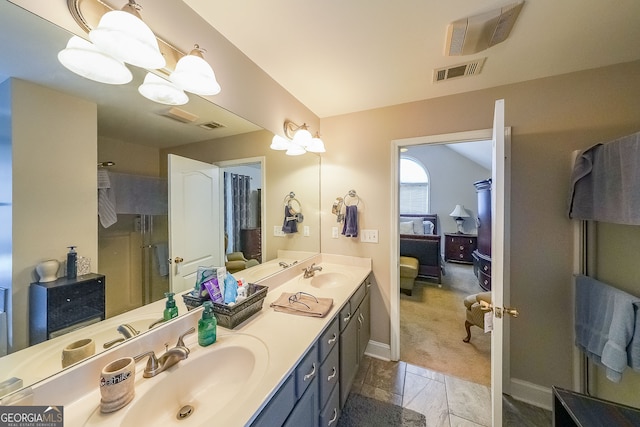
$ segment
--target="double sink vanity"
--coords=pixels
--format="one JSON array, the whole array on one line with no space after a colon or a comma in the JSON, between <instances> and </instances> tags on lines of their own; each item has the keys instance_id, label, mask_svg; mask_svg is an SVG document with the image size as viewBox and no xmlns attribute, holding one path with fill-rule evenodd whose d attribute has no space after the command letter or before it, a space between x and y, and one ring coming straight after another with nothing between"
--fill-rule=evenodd
<instances>
[{"instance_id":1,"label":"double sink vanity","mask_svg":"<svg viewBox=\"0 0 640 427\"><path fill-rule=\"evenodd\" d=\"M369 295L371 259L321 254L286 268L256 283L270 287L261 310L233 330L218 326L217 342L207 347L198 346L197 333L185 333L196 326L203 310L195 309L174 320L156 326L153 330L117 345L58 374L40 382L23 392L24 398L12 403L19 405L63 406L65 426L213 425L236 426L327 426L336 425L370 337L369 318ZM158 358L175 347L181 335L189 356L150 378L143 377L147 358L142 358L135 364L134 399L123 408L108 414L100 413L100 370L119 358L135 356L153 351ZM306 292L318 298L333 298L333 306L327 315L321 318L294 315L275 311L269 305L283 293ZM161 316L163 304L144 307L146 313L140 314L142 323ZM306 279L302 271L314 264L322 268Z\"/></svg>"}]
</instances>

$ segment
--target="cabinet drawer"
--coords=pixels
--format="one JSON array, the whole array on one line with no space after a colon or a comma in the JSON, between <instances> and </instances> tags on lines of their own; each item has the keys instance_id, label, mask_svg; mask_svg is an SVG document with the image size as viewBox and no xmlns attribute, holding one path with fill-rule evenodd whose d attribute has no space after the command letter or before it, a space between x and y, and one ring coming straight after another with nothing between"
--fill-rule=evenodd
<instances>
[{"instance_id":1,"label":"cabinet drawer","mask_svg":"<svg viewBox=\"0 0 640 427\"><path fill-rule=\"evenodd\" d=\"M351 305L349 301L347 301L345 305L341 310L339 315L339 319L340 331L341 333L343 331L350 321L352 317ZM354 310L355 312L355 308L354 306Z\"/></svg>"},{"instance_id":2,"label":"cabinet drawer","mask_svg":"<svg viewBox=\"0 0 640 427\"><path fill-rule=\"evenodd\" d=\"M482 288L487 291L491 290L491 276L488 275L481 271L480 270L479 277L479 283Z\"/></svg>"},{"instance_id":3,"label":"cabinet drawer","mask_svg":"<svg viewBox=\"0 0 640 427\"><path fill-rule=\"evenodd\" d=\"M337 421L340 415L339 392L339 387L335 387L332 392L328 401L324 408L322 410L320 416L320 427L334 427L337 425Z\"/></svg>"},{"instance_id":4,"label":"cabinet drawer","mask_svg":"<svg viewBox=\"0 0 640 427\"><path fill-rule=\"evenodd\" d=\"M479 271L485 274L486 275L491 276L491 263L492 262L481 259L480 260L479 267Z\"/></svg>"},{"instance_id":5,"label":"cabinet drawer","mask_svg":"<svg viewBox=\"0 0 640 427\"><path fill-rule=\"evenodd\" d=\"M319 359L322 363L325 359L332 350L338 344L339 334L339 325L338 318L334 318L329 327L324 332L319 340Z\"/></svg>"},{"instance_id":6,"label":"cabinet drawer","mask_svg":"<svg viewBox=\"0 0 640 427\"><path fill-rule=\"evenodd\" d=\"M338 347L334 347L330 354L323 364L321 365L319 378L320 382L320 407L322 408L328 400L333 389L338 382L339 376L339 354Z\"/></svg>"},{"instance_id":7,"label":"cabinet drawer","mask_svg":"<svg viewBox=\"0 0 640 427\"><path fill-rule=\"evenodd\" d=\"M363 300L367 290L366 282L364 282L360 284L360 285L353 295L350 299L351 307L352 311L355 311L360 305L362 301Z\"/></svg>"},{"instance_id":8,"label":"cabinet drawer","mask_svg":"<svg viewBox=\"0 0 640 427\"><path fill-rule=\"evenodd\" d=\"M314 344L298 365L295 372L296 382L296 398L299 399L309 385L317 375L319 370L318 355L317 344Z\"/></svg>"}]
</instances>

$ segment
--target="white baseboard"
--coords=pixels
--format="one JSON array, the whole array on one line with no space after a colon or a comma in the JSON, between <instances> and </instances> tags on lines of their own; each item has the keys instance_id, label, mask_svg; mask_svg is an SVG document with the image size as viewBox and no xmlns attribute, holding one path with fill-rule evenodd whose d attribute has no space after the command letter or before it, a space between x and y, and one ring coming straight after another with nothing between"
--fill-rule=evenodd
<instances>
[{"instance_id":1,"label":"white baseboard","mask_svg":"<svg viewBox=\"0 0 640 427\"><path fill-rule=\"evenodd\" d=\"M552 402L553 398L552 391L550 388L545 387L522 380L511 378L510 385L511 396L516 399L550 411L552 410Z\"/></svg>"},{"instance_id":2,"label":"white baseboard","mask_svg":"<svg viewBox=\"0 0 640 427\"><path fill-rule=\"evenodd\" d=\"M390 355L391 354L390 345L370 340L365 351L365 354L371 357L387 361L391 360Z\"/></svg>"}]
</instances>

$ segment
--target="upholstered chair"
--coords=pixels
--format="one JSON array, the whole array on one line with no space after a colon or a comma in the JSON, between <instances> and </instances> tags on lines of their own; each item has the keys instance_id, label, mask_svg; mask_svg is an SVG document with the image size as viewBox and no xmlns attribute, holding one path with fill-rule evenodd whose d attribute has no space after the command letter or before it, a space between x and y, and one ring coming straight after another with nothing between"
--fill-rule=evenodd
<instances>
[{"instance_id":1,"label":"upholstered chair","mask_svg":"<svg viewBox=\"0 0 640 427\"><path fill-rule=\"evenodd\" d=\"M471 338L471 326L476 326L484 330L484 318L486 310L482 310L481 301L491 304L491 292L484 292L467 296L464 300L464 304L466 308L466 315L465 328L468 335L462 340L467 344Z\"/></svg>"}]
</instances>

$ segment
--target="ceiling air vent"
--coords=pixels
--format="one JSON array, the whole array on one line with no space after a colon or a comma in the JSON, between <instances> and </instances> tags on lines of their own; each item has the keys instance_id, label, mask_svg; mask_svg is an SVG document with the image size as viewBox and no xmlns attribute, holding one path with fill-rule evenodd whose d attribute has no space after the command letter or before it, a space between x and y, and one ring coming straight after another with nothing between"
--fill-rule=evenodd
<instances>
[{"instance_id":1,"label":"ceiling air vent","mask_svg":"<svg viewBox=\"0 0 640 427\"><path fill-rule=\"evenodd\" d=\"M434 70L434 83L452 79L474 75L476 75L480 73L487 57L465 63L443 68L437 69Z\"/></svg>"},{"instance_id":2,"label":"ceiling air vent","mask_svg":"<svg viewBox=\"0 0 640 427\"><path fill-rule=\"evenodd\" d=\"M225 127L224 125L216 122L210 121L212 122L203 123L197 126L209 130L212 130Z\"/></svg>"}]
</instances>

